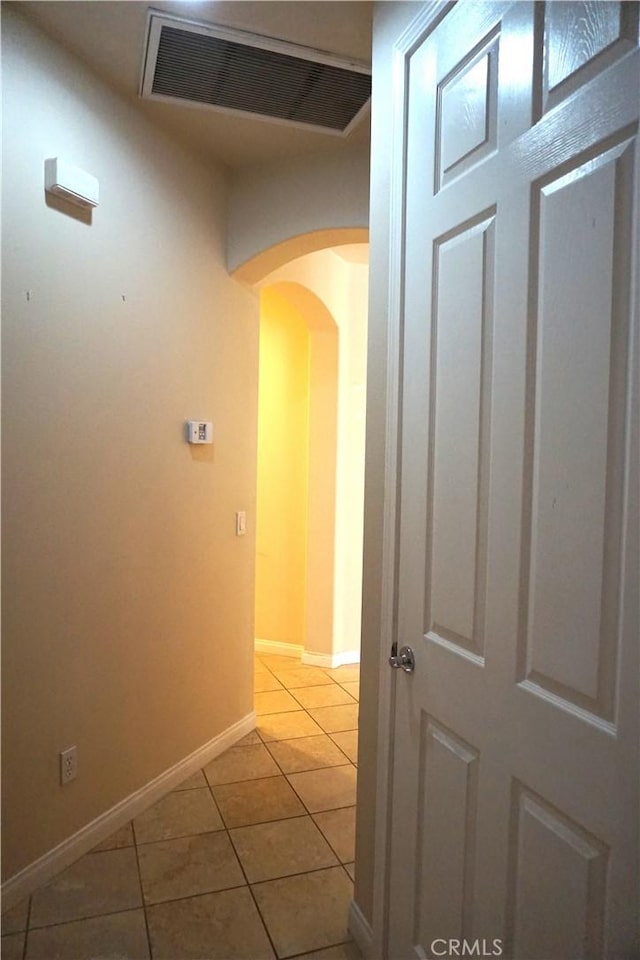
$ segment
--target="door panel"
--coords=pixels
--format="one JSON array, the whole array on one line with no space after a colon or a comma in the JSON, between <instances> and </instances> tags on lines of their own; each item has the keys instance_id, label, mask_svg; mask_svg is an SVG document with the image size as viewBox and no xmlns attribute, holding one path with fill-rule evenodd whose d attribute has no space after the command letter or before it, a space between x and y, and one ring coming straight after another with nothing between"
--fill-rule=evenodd
<instances>
[{"instance_id":1,"label":"door panel","mask_svg":"<svg viewBox=\"0 0 640 960\"><path fill-rule=\"evenodd\" d=\"M543 24L539 32L540 66L539 85L545 110L548 110L634 47L637 38L638 22L638 4L631 2L612 0L608 2L594 2L590 0L575 0L575 2L551 2L541 5Z\"/></svg>"},{"instance_id":2,"label":"door panel","mask_svg":"<svg viewBox=\"0 0 640 960\"><path fill-rule=\"evenodd\" d=\"M508 937L516 956L583 957L593 960L602 956L605 912L606 876L609 848L518 782L514 780L513 796L512 849L510 859L510 899L507 920L509 926ZM547 919L558 913L558 904L562 905L564 923L548 924Z\"/></svg>"},{"instance_id":3,"label":"door panel","mask_svg":"<svg viewBox=\"0 0 640 960\"><path fill-rule=\"evenodd\" d=\"M428 504L430 536L427 577L425 633L436 642L444 640L482 656L484 643L484 609L485 605L488 459L492 324L493 244L494 214L475 225L436 243L433 285L434 319L431 353L434 364L430 397L434 437L429 485L432 496Z\"/></svg>"},{"instance_id":4,"label":"door panel","mask_svg":"<svg viewBox=\"0 0 640 960\"><path fill-rule=\"evenodd\" d=\"M497 131L497 86L499 43L499 31L494 29L461 61L439 85L437 93L437 171L436 190L448 183L452 179L478 162L495 148Z\"/></svg>"},{"instance_id":5,"label":"door panel","mask_svg":"<svg viewBox=\"0 0 640 960\"><path fill-rule=\"evenodd\" d=\"M469 4L461 2L407 56L406 200L401 225L404 241L397 640L415 649L416 673L396 677L388 957L433 957L435 939L501 939L505 956L541 960L630 956L633 947L638 901L638 765L637 456L632 447L639 414L634 356L637 246L638 115L640 80L637 3Z\"/></svg>"},{"instance_id":6,"label":"door panel","mask_svg":"<svg viewBox=\"0 0 640 960\"><path fill-rule=\"evenodd\" d=\"M472 901L474 835L476 820L478 758L475 749L423 713L420 750L420 788L429 816L421 821L419 839L420 865L418 873L422 885L417 898L420 905L415 936L416 943L425 943L428 931L422 925L431 912L436 912L446 927L470 931L470 909ZM446 872L436 866L450 863Z\"/></svg>"},{"instance_id":7,"label":"door panel","mask_svg":"<svg viewBox=\"0 0 640 960\"><path fill-rule=\"evenodd\" d=\"M526 648L521 678L607 720L613 720L619 624L619 576L626 425L630 247L631 235L628 211L632 206L632 165L635 137L541 187L537 192L532 232L537 242L532 273L537 310L532 318L529 366L534 395L529 398L530 423L527 454L529 499L524 540L523 570L528 571L528 583L521 601L527 629L520 637Z\"/></svg>"}]
</instances>

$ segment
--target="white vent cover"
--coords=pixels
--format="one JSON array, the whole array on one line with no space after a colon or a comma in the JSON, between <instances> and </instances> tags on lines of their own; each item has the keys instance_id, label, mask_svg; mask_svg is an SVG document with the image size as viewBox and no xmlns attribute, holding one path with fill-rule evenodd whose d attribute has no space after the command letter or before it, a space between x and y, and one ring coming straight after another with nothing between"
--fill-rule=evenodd
<instances>
[{"instance_id":1,"label":"white vent cover","mask_svg":"<svg viewBox=\"0 0 640 960\"><path fill-rule=\"evenodd\" d=\"M371 71L368 65L355 61L345 61L330 54L278 40L231 29L189 21L150 11L141 90L141 97L208 107L216 110L344 135L348 134L368 105L371 93Z\"/></svg>"}]
</instances>

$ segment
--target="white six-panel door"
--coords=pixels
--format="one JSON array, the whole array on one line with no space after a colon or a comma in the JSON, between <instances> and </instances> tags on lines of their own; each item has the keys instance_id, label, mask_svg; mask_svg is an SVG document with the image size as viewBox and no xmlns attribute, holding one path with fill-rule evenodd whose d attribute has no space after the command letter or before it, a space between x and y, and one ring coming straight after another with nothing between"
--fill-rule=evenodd
<instances>
[{"instance_id":1,"label":"white six-panel door","mask_svg":"<svg viewBox=\"0 0 640 960\"><path fill-rule=\"evenodd\" d=\"M612 2L484 3L461 1L407 58L406 201L400 225L404 235L399 542L397 640L414 648L416 672L396 675L388 958L440 957L444 940L501 940L503 955L529 960L630 957L637 942L639 818L638 429L637 337L639 52L637 3Z\"/></svg>"}]
</instances>

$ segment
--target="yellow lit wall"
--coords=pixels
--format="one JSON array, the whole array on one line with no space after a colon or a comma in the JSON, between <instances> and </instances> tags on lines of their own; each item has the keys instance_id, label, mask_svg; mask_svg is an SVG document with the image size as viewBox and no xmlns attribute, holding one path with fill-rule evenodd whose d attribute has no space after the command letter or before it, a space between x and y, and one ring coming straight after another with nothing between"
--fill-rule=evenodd
<instances>
[{"instance_id":1,"label":"yellow lit wall","mask_svg":"<svg viewBox=\"0 0 640 960\"><path fill-rule=\"evenodd\" d=\"M304 656L327 655L342 662L355 662L359 657L361 622L364 477L365 392L366 374L368 283L368 246L355 250L338 248L305 254L265 277L263 289L281 288L306 318L310 332L311 395L309 533L307 597L307 625Z\"/></svg>"},{"instance_id":2,"label":"yellow lit wall","mask_svg":"<svg viewBox=\"0 0 640 960\"><path fill-rule=\"evenodd\" d=\"M256 597L256 638L303 645L305 633L305 608L309 432L309 335L304 318L282 293L267 288L261 296L259 384Z\"/></svg>"}]
</instances>

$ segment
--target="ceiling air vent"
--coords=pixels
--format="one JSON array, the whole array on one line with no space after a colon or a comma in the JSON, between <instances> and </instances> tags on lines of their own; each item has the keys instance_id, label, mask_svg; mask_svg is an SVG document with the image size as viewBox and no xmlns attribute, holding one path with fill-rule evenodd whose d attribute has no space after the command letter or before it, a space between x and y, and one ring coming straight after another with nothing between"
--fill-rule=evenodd
<instances>
[{"instance_id":1,"label":"ceiling air vent","mask_svg":"<svg viewBox=\"0 0 640 960\"><path fill-rule=\"evenodd\" d=\"M209 107L221 111L344 135L348 134L365 109L371 96L371 70L366 64L356 61L344 61L330 54L278 40L217 26L192 22L150 12L141 94L145 98Z\"/></svg>"}]
</instances>

